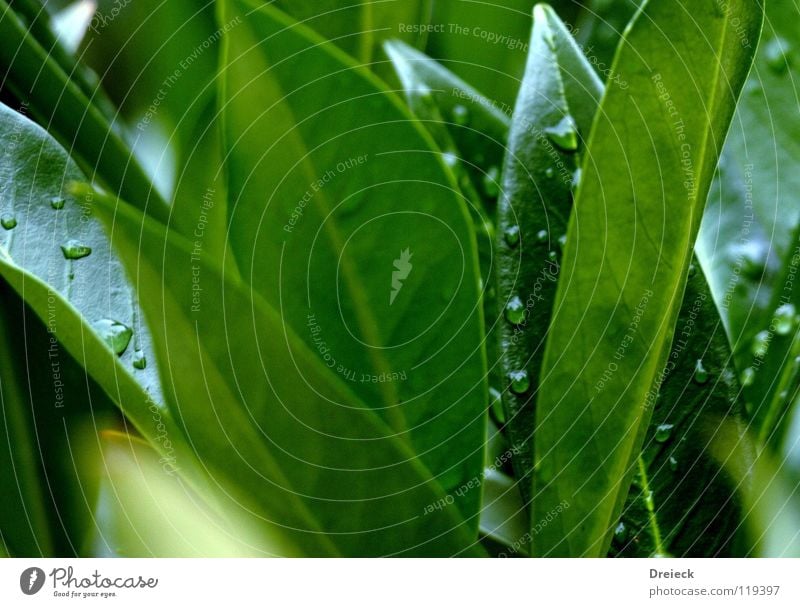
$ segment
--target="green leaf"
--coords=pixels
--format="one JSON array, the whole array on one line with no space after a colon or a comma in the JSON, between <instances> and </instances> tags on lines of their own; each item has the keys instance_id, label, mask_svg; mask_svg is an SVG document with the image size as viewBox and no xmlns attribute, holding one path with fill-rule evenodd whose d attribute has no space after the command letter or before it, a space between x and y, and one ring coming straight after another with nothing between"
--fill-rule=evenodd
<instances>
[{"instance_id":1,"label":"green leaf","mask_svg":"<svg viewBox=\"0 0 800 607\"><path fill-rule=\"evenodd\" d=\"M95 198L114 242L142 294L142 307L150 322L170 400L184 430L211 478L227 490L223 508L233 508L246 525L252 516L268 538L283 537L297 552L308 555L437 555L480 554L471 525L462 521L450 495L445 494L403 437L397 435L309 350L286 326L278 312L242 284L223 278L214 263L192 253L191 243L128 206L99 195Z\"/></svg>"},{"instance_id":2,"label":"green leaf","mask_svg":"<svg viewBox=\"0 0 800 607\"><path fill-rule=\"evenodd\" d=\"M209 105L186 139L186 146L181 155L177 175L170 226L194 242L196 247L210 256L225 260L226 270L236 275L235 262L228 247L228 198L223 167L220 120L214 103Z\"/></svg>"},{"instance_id":3,"label":"green leaf","mask_svg":"<svg viewBox=\"0 0 800 607\"><path fill-rule=\"evenodd\" d=\"M528 63L514 112L502 176L502 194L498 211L497 266L497 288L500 319L496 338L499 342L503 400L508 422L506 426L515 454L513 464L526 505L531 499L531 473L533 469L533 436L540 367L544 353L544 341L550 320L560 271L560 256L571 210L578 162L584 151L583 137L588 135L603 89L602 84L553 10L544 5L536 5ZM525 373L526 382L512 382ZM564 140L565 135L574 138L569 143ZM560 131L565 124L567 129L566 135Z\"/></svg>"},{"instance_id":4,"label":"green leaf","mask_svg":"<svg viewBox=\"0 0 800 607\"><path fill-rule=\"evenodd\" d=\"M770 558L797 557L800 553L800 543L797 532L800 522L800 504L798 500L798 476L787 461L775 458L770 450L760 450L755 436L748 432L743 432L739 424L722 425L709 443L709 447L714 456L740 488L746 514L746 543L741 544L740 555Z\"/></svg>"},{"instance_id":5,"label":"green leaf","mask_svg":"<svg viewBox=\"0 0 800 607\"><path fill-rule=\"evenodd\" d=\"M73 54L67 50L59 39L56 31L57 27L48 10L50 6L44 7L39 0L12 0L8 3L22 19L30 34L45 51L48 57L56 63L64 73L69 74L72 82L79 87L85 96L92 99L94 103L106 118L113 121L115 110L103 91L99 88L97 75L85 65L77 61Z\"/></svg>"},{"instance_id":6,"label":"green leaf","mask_svg":"<svg viewBox=\"0 0 800 607\"><path fill-rule=\"evenodd\" d=\"M688 281L671 351L663 372L665 376L654 404L653 414L635 476L620 522L615 528L611 554L615 556L636 557L660 556L693 557L737 556L734 549L745 516L738 485L716 459L710 445L731 428L738 428L738 436L744 435L746 425L740 399L740 387L735 375L731 352L723 325L702 270L694 266ZM737 467L747 467L753 460L745 451L738 453Z\"/></svg>"},{"instance_id":7,"label":"green leaf","mask_svg":"<svg viewBox=\"0 0 800 607\"><path fill-rule=\"evenodd\" d=\"M138 205L158 218L166 218L166 211L163 202L118 132L119 125L110 124L103 113L95 104L94 95L81 88L50 55L50 50L42 46L30 32L20 16L13 11L4 0L0 0L0 37L4 42L0 47L0 63L8 67L4 82L23 103L21 111L31 111L36 118L49 129L83 166L87 172L116 192L126 195Z\"/></svg>"},{"instance_id":8,"label":"green leaf","mask_svg":"<svg viewBox=\"0 0 800 607\"><path fill-rule=\"evenodd\" d=\"M796 277L800 260L797 244L800 239L800 215L795 194L800 186L800 117L796 111L800 70L800 34L795 26L800 10L795 3L769 2L761 44L743 96L739 103L724 154L731 169L721 175L721 191L741 192L738 198L731 196L722 199L718 212L731 227L730 233L716 233L714 219L710 218L703 234L706 241L706 256L715 262L721 258L726 262L719 267L715 296L727 312L729 331L741 370L752 369L745 392L754 423L764 439L781 442L776 427L790 403L780 393L793 389L779 379L794 366L798 322L785 320L800 308L800 290Z\"/></svg>"},{"instance_id":9,"label":"green leaf","mask_svg":"<svg viewBox=\"0 0 800 607\"><path fill-rule=\"evenodd\" d=\"M115 11L115 2L100 3L83 47L84 60L100 74L105 88L132 125L132 139L141 138L157 121L163 124L170 144L179 146L184 141L178 140L178 130L190 131L213 98L220 39L224 28L236 28L236 23L216 24L213 2L198 3L191 0L173 0L167 3L159 0L136 0Z\"/></svg>"},{"instance_id":10,"label":"green leaf","mask_svg":"<svg viewBox=\"0 0 800 607\"><path fill-rule=\"evenodd\" d=\"M571 23L575 26L570 30L579 42L584 53L592 65L601 75L604 79L609 76L613 59L617 46L626 26L634 15L642 0L585 0L584 9Z\"/></svg>"},{"instance_id":11,"label":"green leaf","mask_svg":"<svg viewBox=\"0 0 800 607\"><path fill-rule=\"evenodd\" d=\"M460 77L500 103L504 111L509 110L517 94L526 60L531 23L531 0L510 0L504 3L457 1L435 2L431 22L437 29L429 35L426 52Z\"/></svg>"},{"instance_id":12,"label":"green leaf","mask_svg":"<svg viewBox=\"0 0 800 607\"><path fill-rule=\"evenodd\" d=\"M500 109L500 104L485 97L474 88L435 60L401 41L393 40L384 45L402 84L409 107L431 132L441 149L446 150L451 143L463 158L468 173L490 216L494 216L494 204L498 194L497 174L502 163L510 120L508 115Z\"/></svg>"},{"instance_id":13,"label":"green leaf","mask_svg":"<svg viewBox=\"0 0 800 607\"><path fill-rule=\"evenodd\" d=\"M464 203L434 143L394 95L339 50L273 8L239 0L221 1L223 23L238 17L243 22L225 37L223 90L220 95L230 207L230 245L243 278L279 312L282 319L352 391L374 408L391 427L408 439L448 494L481 474L486 426L487 389L475 235ZM469 490L455 502L476 533L481 492Z\"/></svg>"},{"instance_id":14,"label":"green leaf","mask_svg":"<svg viewBox=\"0 0 800 607\"><path fill-rule=\"evenodd\" d=\"M386 38L401 38L417 45L423 44L426 38L425 27L430 19L432 0L356 0L344 3L337 0L277 0L274 4L298 21L320 33L324 37L332 41L361 62L368 65L378 61L381 44ZM372 67L381 68L381 64L377 63Z\"/></svg>"},{"instance_id":15,"label":"green leaf","mask_svg":"<svg viewBox=\"0 0 800 607\"><path fill-rule=\"evenodd\" d=\"M21 353L12 344L10 333L12 322L18 320L9 308L9 299L3 291L5 285L0 285L0 359L4 361L0 368L0 438L3 444L0 448L0 481L5 489L5 494L0 511L0 546L20 556L32 557L54 555L54 545L41 482L41 475L26 394L26 386L21 382L22 374L15 362Z\"/></svg>"},{"instance_id":16,"label":"green leaf","mask_svg":"<svg viewBox=\"0 0 800 607\"><path fill-rule=\"evenodd\" d=\"M764 315L770 307L773 296L772 286L781 280L782 265L771 245L770 237L763 223L753 213L753 172L751 167L740 167L727 146L723 151L718 170L713 182L696 247L698 258L706 270L713 293L735 351L738 367L743 370L753 362L752 340L762 327Z\"/></svg>"},{"instance_id":17,"label":"green leaf","mask_svg":"<svg viewBox=\"0 0 800 607\"><path fill-rule=\"evenodd\" d=\"M520 498L517 483L514 479L493 468L488 468L484 473L484 504L482 508L480 528L482 534L501 545L500 551L506 551L512 554L518 551L524 553L524 548L527 544L526 537L529 532L525 507Z\"/></svg>"},{"instance_id":18,"label":"green leaf","mask_svg":"<svg viewBox=\"0 0 800 607\"><path fill-rule=\"evenodd\" d=\"M3 413L0 431L5 446L0 453L0 474L7 492L0 514L0 534L17 557L63 556L71 557L84 555L84 542L89 529L93 527L92 507L97 491L97 476L84 464L98 453L97 441L92 438L96 431L119 423L119 416L106 396L54 337L55 324L46 327L4 283L0 283L0 344L4 360L0 373L0 395Z\"/></svg>"},{"instance_id":19,"label":"green leaf","mask_svg":"<svg viewBox=\"0 0 800 607\"><path fill-rule=\"evenodd\" d=\"M236 29L239 24L235 19L217 24L213 1L200 6L192 0L138 0L113 15L113 4L100 7L84 47L86 59L104 77L103 81L131 127L136 150L149 159L162 190L171 193L170 224L210 254L231 259L225 245L227 234L227 210L216 103L217 66L223 32Z\"/></svg>"},{"instance_id":20,"label":"green leaf","mask_svg":"<svg viewBox=\"0 0 800 607\"><path fill-rule=\"evenodd\" d=\"M622 40L613 70L629 87L609 86L591 133L561 269L558 291L542 369L540 395L537 401L533 521L566 500L571 506L538 536L533 548L536 555L600 556L606 553L651 414L645 403L669 352L702 211L736 101L752 62L753 47L743 44L742 35L757 41L763 16L761 8L746 0L728 3L726 11L714 0L655 0L646 2ZM633 335L628 338L632 319L637 319ZM646 298L645 311L636 312Z\"/></svg>"},{"instance_id":21,"label":"green leaf","mask_svg":"<svg viewBox=\"0 0 800 607\"><path fill-rule=\"evenodd\" d=\"M386 43L385 48L401 81L409 107L421 121L447 156L448 163L468 203L476 233L481 279L484 286L482 297L485 325L489 334L496 325L496 302L493 273L494 259L494 220L499 189L499 168L502 162L509 119L495 105L442 66L422 53L399 41L394 40ZM495 340L487 336L486 345L489 362L497 360ZM500 386L495 372L490 371L490 384Z\"/></svg>"},{"instance_id":22,"label":"green leaf","mask_svg":"<svg viewBox=\"0 0 800 607\"><path fill-rule=\"evenodd\" d=\"M0 105L0 138L8 143L0 160L0 188L3 204L0 214L13 220L15 227L0 231L0 274L35 312L69 353L80 363L127 416L136 428L165 454L177 451L187 460L192 457L166 409L150 336L139 316L136 298L99 222L95 218L92 198L77 198L65 191L68 182L84 180L83 175L66 153L44 130L5 106ZM91 254L78 259L66 259L64 253L82 248Z\"/></svg>"}]
</instances>

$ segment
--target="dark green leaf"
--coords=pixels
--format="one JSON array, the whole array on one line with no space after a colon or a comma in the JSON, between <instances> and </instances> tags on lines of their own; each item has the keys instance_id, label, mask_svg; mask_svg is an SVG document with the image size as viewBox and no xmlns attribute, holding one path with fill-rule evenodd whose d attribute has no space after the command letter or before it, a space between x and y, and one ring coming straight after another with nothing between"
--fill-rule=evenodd
<instances>
[{"instance_id":1,"label":"dark green leaf","mask_svg":"<svg viewBox=\"0 0 800 607\"><path fill-rule=\"evenodd\" d=\"M736 556L733 549L743 524L743 508L737 485L709 452L711 442L719 439L723 427L737 427L740 435L745 432L744 414L727 336L702 271L696 266L688 281L669 358L663 371L664 377L658 396L648 395L648 401L655 400L653 414L630 492L620 522L615 529L611 555L638 557L659 556L694 557ZM737 466L746 467L752 462L747 453L738 453L743 459Z\"/></svg>"},{"instance_id":2,"label":"dark green leaf","mask_svg":"<svg viewBox=\"0 0 800 607\"><path fill-rule=\"evenodd\" d=\"M380 61L379 55L382 42L388 38L401 38L416 46L423 46L427 37L426 30L431 14L433 0L354 0L343 3L338 0L277 0L274 5L335 43L362 63L367 64Z\"/></svg>"},{"instance_id":3,"label":"dark green leaf","mask_svg":"<svg viewBox=\"0 0 800 607\"><path fill-rule=\"evenodd\" d=\"M105 395L54 337L58 325L45 326L5 284L0 284L0 336L3 364L0 368L3 420L0 424L0 434L4 447L0 453L0 476L7 491L0 514L0 533L15 555L20 557L63 556L71 557L85 555L85 538L94 524L92 509L97 493L97 476L84 464L99 452L93 436L97 430L119 424L118 416Z\"/></svg>"},{"instance_id":4,"label":"dark green leaf","mask_svg":"<svg viewBox=\"0 0 800 607\"><path fill-rule=\"evenodd\" d=\"M402 42L394 40L387 43L385 47L401 82L410 108L433 136L438 146L448 156L448 162L468 203L475 229L483 290L482 296L485 325L489 334L495 328L497 307L493 274L494 256L494 220L499 192L499 168L502 162L509 119L494 104L435 61ZM497 361L495 340L487 336L488 361ZM494 371L490 371L491 383L495 386L501 385Z\"/></svg>"},{"instance_id":5,"label":"dark green leaf","mask_svg":"<svg viewBox=\"0 0 800 607\"><path fill-rule=\"evenodd\" d=\"M132 208L98 195L97 202L114 242L141 292L149 294L141 303L152 328L165 380L171 389L167 395L208 473L227 491L221 507L234 509L244 525L255 519L266 543L273 546L276 535L289 541L293 552L309 555L437 555L480 554L471 525L462 521L452 496L444 492L409 446L407 437L397 435L303 344L283 322L278 313L247 287L222 277L216 265L193 253L190 243ZM192 285L201 286L200 296Z\"/></svg>"},{"instance_id":6,"label":"dark green leaf","mask_svg":"<svg viewBox=\"0 0 800 607\"><path fill-rule=\"evenodd\" d=\"M544 343L560 271L560 257L572 205L577 168L603 89L600 81L553 10L539 4L534 10L534 21L528 63L515 110L508 141L508 151L503 169L497 233L497 286L500 322L496 337L499 341L503 399L506 411L507 427L515 453L514 466L526 504L530 502L533 461L532 437L540 367L544 353ZM527 387L511 380L521 374L527 375Z\"/></svg>"},{"instance_id":7,"label":"dark green leaf","mask_svg":"<svg viewBox=\"0 0 800 607\"><path fill-rule=\"evenodd\" d=\"M525 64L531 25L531 0L510 0L504 3L474 2L466 0L435 1L431 22L437 29L429 35L426 52L484 94L488 94L500 104L504 111L509 112L516 96Z\"/></svg>"},{"instance_id":8,"label":"dark green leaf","mask_svg":"<svg viewBox=\"0 0 800 607\"><path fill-rule=\"evenodd\" d=\"M373 407L393 429L410 439L422 460L448 493L481 474L487 398L475 237L465 206L436 146L395 96L339 50L273 8L239 0L221 2L223 22L239 17L243 22L225 37L224 83L221 97L230 204L230 244L243 278L279 312L282 319L350 389ZM480 491L468 491L455 502L476 533Z\"/></svg>"},{"instance_id":9,"label":"dark green leaf","mask_svg":"<svg viewBox=\"0 0 800 607\"><path fill-rule=\"evenodd\" d=\"M510 120L508 115L500 109L500 104L485 97L442 65L419 51L399 41L389 41L385 47L402 84L408 104L417 117L424 121L442 150L448 150L451 144L463 159L465 167L491 218L494 214L494 206L499 190L498 175L505 151L505 144Z\"/></svg>"},{"instance_id":10,"label":"dark green leaf","mask_svg":"<svg viewBox=\"0 0 800 607\"><path fill-rule=\"evenodd\" d=\"M86 172L117 192L127 195L133 202L157 217L164 218L166 213L162 200L117 131L119 127L109 123L93 101L93 96L88 96L40 44L28 30L26 25L4 0L0 0L0 39L4 40L0 48L0 63L8 67L4 82L24 104L22 111L30 110L42 124L47 126L83 165Z\"/></svg>"},{"instance_id":11,"label":"dark green leaf","mask_svg":"<svg viewBox=\"0 0 800 607\"><path fill-rule=\"evenodd\" d=\"M44 497L39 460L25 385L21 381L24 376L15 362L21 353L13 346L10 334L12 323L19 320L10 308L10 298L2 291L6 286L0 286L0 358L4 362L0 366L0 438L0 482L4 488L4 498L0 507L0 547L19 556L33 557L54 555L54 543Z\"/></svg>"},{"instance_id":12,"label":"dark green leaf","mask_svg":"<svg viewBox=\"0 0 800 607\"><path fill-rule=\"evenodd\" d=\"M535 555L599 556L605 554L624 502L628 485L650 416L646 400L669 353L700 218L737 98L752 62L753 46L744 43L742 34L752 42L758 39L763 10L750 0L730 2L723 7L713 0L655 0L646 2L621 42L612 79L628 85L608 87L591 134L574 212L571 218L553 319L548 338L537 405L533 520L539 519L565 501L571 505L535 539ZM628 338L632 319L636 319L634 334Z\"/></svg>"}]
</instances>

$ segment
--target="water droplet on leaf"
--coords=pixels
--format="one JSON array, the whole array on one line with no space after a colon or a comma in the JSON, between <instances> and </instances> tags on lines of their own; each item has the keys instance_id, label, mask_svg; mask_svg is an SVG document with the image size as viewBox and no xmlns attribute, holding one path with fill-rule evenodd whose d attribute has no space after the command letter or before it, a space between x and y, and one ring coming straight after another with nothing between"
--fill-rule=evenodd
<instances>
[{"instance_id":1,"label":"water droplet on leaf","mask_svg":"<svg viewBox=\"0 0 800 607\"><path fill-rule=\"evenodd\" d=\"M662 424L657 426L655 434L655 440L660 443L664 443L668 441L671 437L674 426L673 424Z\"/></svg>"},{"instance_id":2,"label":"water droplet on leaf","mask_svg":"<svg viewBox=\"0 0 800 607\"><path fill-rule=\"evenodd\" d=\"M507 228L504 232L504 237L507 243L511 247L515 247L519 243L520 237L520 230L519 226L514 225Z\"/></svg>"},{"instance_id":3,"label":"water droplet on leaf","mask_svg":"<svg viewBox=\"0 0 800 607\"><path fill-rule=\"evenodd\" d=\"M8 214L4 214L0 219L0 224L4 229L9 230L14 229L17 225L17 220L15 216Z\"/></svg>"},{"instance_id":4,"label":"water droplet on leaf","mask_svg":"<svg viewBox=\"0 0 800 607\"><path fill-rule=\"evenodd\" d=\"M780 306L775 313L774 324L775 332L779 335L788 335L795 329L797 312L795 307L792 303L788 303Z\"/></svg>"},{"instance_id":5,"label":"water droplet on leaf","mask_svg":"<svg viewBox=\"0 0 800 607\"><path fill-rule=\"evenodd\" d=\"M556 126L545 128L545 132L553 143L564 151L569 152L575 152L578 148L578 139L577 128L574 119L570 116L565 116Z\"/></svg>"},{"instance_id":6,"label":"water droplet on leaf","mask_svg":"<svg viewBox=\"0 0 800 607\"><path fill-rule=\"evenodd\" d=\"M133 360L133 367L139 370L145 369L147 365L147 360L145 354L140 350L135 353Z\"/></svg>"},{"instance_id":7,"label":"water droplet on leaf","mask_svg":"<svg viewBox=\"0 0 800 607\"><path fill-rule=\"evenodd\" d=\"M536 237L538 241L542 243L547 242L549 238L549 233L545 230L541 230L537 233Z\"/></svg>"},{"instance_id":8,"label":"water droplet on leaf","mask_svg":"<svg viewBox=\"0 0 800 607\"><path fill-rule=\"evenodd\" d=\"M548 167L545 172L546 177L551 178L555 175L555 169L554 171L553 167Z\"/></svg>"},{"instance_id":9,"label":"water droplet on leaf","mask_svg":"<svg viewBox=\"0 0 800 607\"><path fill-rule=\"evenodd\" d=\"M755 378L756 373L754 368L748 366L742 373L740 380L742 387L748 387L754 384Z\"/></svg>"},{"instance_id":10,"label":"water droplet on leaf","mask_svg":"<svg viewBox=\"0 0 800 607\"><path fill-rule=\"evenodd\" d=\"M462 126L467 124L469 120L469 109L463 105L457 103L452 110L452 114L453 122L458 125Z\"/></svg>"},{"instance_id":11,"label":"water droplet on leaf","mask_svg":"<svg viewBox=\"0 0 800 607\"><path fill-rule=\"evenodd\" d=\"M523 370L513 371L509 373L509 378L511 382L511 390L517 394L524 394L530 387L530 380L527 371Z\"/></svg>"},{"instance_id":12,"label":"water droplet on leaf","mask_svg":"<svg viewBox=\"0 0 800 607\"><path fill-rule=\"evenodd\" d=\"M767 64L772 71L777 74L784 74L788 69L790 61L790 45L786 40L780 37L776 37L769 41L765 47L764 51Z\"/></svg>"},{"instance_id":13,"label":"water droplet on leaf","mask_svg":"<svg viewBox=\"0 0 800 607\"><path fill-rule=\"evenodd\" d=\"M696 362L695 368L693 376L695 383L702 385L708 382L709 378L709 373L705 368L702 360L698 359Z\"/></svg>"},{"instance_id":14,"label":"water droplet on leaf","mask_svg":"<svg viewBox=\"0 0 800 607\"><path fill-rule=\"evenodd\" d=\"M91 247L85 245L75 240L70 240L65 244L60 246L65 259L72 260L80 259L89 256L92 252Z\"/></svg>"},{"instance_id":15,"label":"water droplet on leaf","mask_svg":"<svg viewBox=\"0 0 800 607\"><path fill-rule=\"evenodd\" d=\"M675 472L678 468L678 461L674 456L670 456L668 460L669 467L671 471Z\"/></svg>"},{"instance_id":16,"label":"water droplet on leaf","mask_svg":"<svg viewBox=\"0 0 800 607\"><path fill-rule=\"evenodd\" d=\"M499 187L498 183L499 175L499 170L496 166L492 166L487 172L483 179L483 185L485 193L490 197L495 198L499 195Z\"/></svg>"},{"instance_id":17,"label":"water droplet on leaf","mask_svg":"<svg viewBox=\"0 0 800 607\"><path fill-rule=\"evenodd\" d=\"M627 540L628 536L628 530L624 522L620 521L614 531L614 539L617 543L622 544Z\"/></svg>"},{"instance_id":18,"label":"water droplet on leaf","mask_svg":"<svg viewBox=\"0 0 800 607\"><path fill-rule=\"evenodd\" d=\"M502 403L502 394L496 389L490 386L489 391L490 404L491 410L496 420L501 424L505 424L506 422L505 412Z\"/></svg>"},{"instance_id":19,"label":"water droplet on leaf","mask_svg":"<svg viewBox=\"0 0 800 607\"><path fill-rule=\"evenodd\" d=\"M582 177L582 169L579 167L574 171L572 179L571 187L573 191L577 190L580 184Z\"/></svg>"},{"instance_id":20,"label":"water droplet on leaf","mask_svg":"<svg viewBox=\"0 0 800 607\"><path fill-rule=\"evenodd\" d=\"M770 342L770 333L765 330L760 332L754 337L751 350L753 355L758 358L763 358L768 353Z\"/></svg>"},{"instance_id":21,"label":"water droplet on leaf","mask_svg":"<svg viewBox=\"0 0 800 607\"><path fill-rule=\"evenodd\" d=\"M56 210L60 210L65 207L66 201L63 197L59 196L55 196L50 199L50 205L52 209Z\"/></svg>"},{"instance_id":22,"label":"water droplet on leaf","mask_svg":"<svg viewBox=\"0 0 800 607\"><path fill-rule=\"evenodd\" d=\"M452 168L458 165L458 157L452 152L448 151L442 153L442 158L446 165Z\"/></svg>"},{"instance_id":23,"label":"water droplet on leaf","mask_svg":"<svg viewBox=\"0 0 800 607\"><path fill-rule=\"evenodd\" d=\"M130 328L116 320L108 319L104 319L95 323L94 326L105 343L119 356L123 354L127 348L131 340L133 332Z\"/></svg>"},{"instance_id":24,"label":"water droplet on leaf","mask_svg":"<svg viewBox=\"0 0 800 607\"><path fill-rule=\"evenodd\" d=\"M567 242L567 236L568 235L564 234L559 237L557 241L560 248L563 250Z\"/></svg>"},{"instance_id":25,"label":"water droplet on leaf","mask_svg":"<svg viewBox=\"0 0 800 607\"><path fill-rule=\"evenodd\" d=\"M525 307L523 302L518 296L514 296L507 304L505 310L505 316L508 321L509 322L515 325L519 325L523 323L525 319Z\"/></svg>"}]
</instances>

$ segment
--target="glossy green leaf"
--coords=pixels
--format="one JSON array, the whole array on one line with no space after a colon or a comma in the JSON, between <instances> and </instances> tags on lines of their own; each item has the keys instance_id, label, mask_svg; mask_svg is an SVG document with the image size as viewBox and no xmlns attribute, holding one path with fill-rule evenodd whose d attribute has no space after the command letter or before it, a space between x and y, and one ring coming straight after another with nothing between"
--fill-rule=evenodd
<instances>
[{"instance_id":1,"label":"glossy green leaf","mask_svg":"<svg viewBox=\"0 0 800 607\"><path fill-rule=\"evenodd\" d=\"M646 557L652 556L699 557L736 556L734 550L744 522L744 509L738 479L734 481L724 466L715 459L711 444L730 428L738 428L738 435L743 435L746 427L740 387L735 374L733 360L726 333L702 270L695 265L688 281L671 351L663 371L664 376L658 396L654 400L653 413L631 488L619 523L615 528L611 554L615 556ZM752 454L739 450L736 467L745 468L752 463Z\"/></svg>"},{"instance_id":2,"label":"glossy green leaf","mask_svg":"<svg viewBox=\"0 0 800 607\"><path fill-rule=\"evenodd\" d=\"M706 258L724 258L727 263L718 269L719 277L715 295L728 311L729 330L741 370L752 369L746 395L755 424L764 436L772 435L790 403L780 393L792 388L783 384L779 378L794 365L794 350L800 322L786 323L786 312L800 309L800 290L796 277L799 266L800 217L796 194L800 185L800 117L797 112L800 69L800 34L796 25L800 11L794 2L768 2L762 39L753 69L738 107L724 154L732 170L722 173L720 189L742 192L738 200L731 197L722 199L720 214L732 226L731 234L716 234L714 219L709 218L703 235L708 242Z\"/></svg>"},{"instance_id":3,"label":"glossy green leaf","mask_svg":"<svg viewBox=\"0 0 800 607\"><path fill-rule=\"evenodd\" d=\"M221 507L234 509L246 525L252 517L269 539L278 535L291 544L294 553L310 555L437 555L480 554L471 525L462 520L451 496L443 491L404 437L396 435L377 414L359 400L344 381L333 375L282 321L278 312L240 283L222 278L216 264L192 253L191 243L130 207L98 195L99 209L139 291L149 294L141 303L151 325L170 399L185 432L211 477L225 487L228 498Z\"/></svg>"},{"instance_id":4,"label":"glossy green leaf","mask_svg":"<svg viewBox=\"0 0 800 607\"><path fill-rule=\"evenodd\" d=\"M119 126L110 124L101 110L95 105L94 98L78 85L29 31L21 17L11 9L5 1L0 1L0 37L4 41L0 48L0 63L6 67L7 73L4 82L23 103L22 111L29 111L56 136L92 177L116 191L127 195L138 205L160 219L166 216L163 202L118 132Z\"/></svg>"},{"instance_id":5,"label":"glossy green leaf","mask_svg":"<svg viewBox=\"0 0 800 607\"><path fill-rule=\"evenodd\" d=\"M384 45L401 82L409 106L417 117L423 120L436 139L440 149L447 149L450 142L463 158L466 169L490 216L494 215L494 204L499 193L498 173L503 160L510 116L500 109L500 104L485 97L469 84L439 63L423 53L400 41L393 40ZM438 111L442 120L437 122L434 110Z\"/></svg>"},{"instance_id":6,"label":"glossy green leaf","mask_svg":"<svg viewBox=\"0 0 800 607\"><path fill-rule=\"evenodd\" d=\"M536 5L529 57L508 139L508 151L503 168L496 246L499 329L496 336L499 342L503 400L510 439L515 452L514 467L526 504L531 500L531 475L533 468L533 436L540 367L544 354L544 342L552 314L552 307L561 270L560 258L572 206L575 181L579 179L578 166L603 90L601 82L554 11L545 5ZM512 379L524 373L528 384L520 388ZM573 138L569 144L564 136Z\"/></svg>"},{"instance_id":7,"label":"glossy green leaf","mask_svg":"<svg viewBox=\"0 0 800 607\"><path fill-rule=\"evenodd\" d=\"M762 8L747 0L730 2L725 10L713 0L654 0L645 3L621 42L613 70L628 87L608 87L591 133L562 264L553 320L548 337L537 404L533 517L534 521L566 500L571 506L534 541L534 554L583 556L604 555L620 513L651 412L645 405L668 355L702 211L739 92L749 71L754 47L743 44L742 31L750 41L758 39L762 18ZM735 17L740 27L730 25Z\"/></svg>"},{"instance_id":8,"label":"glossy green leaf","mask_svg":"<svg viewBox=\"0 0 800 607\"><path fill-rule=\"evenodd\" d=\"M384 46L402 84L409 107L432 135L438 146L445 154L462 192L466 198L475 228L481 277L483 288L482 297L485 326L489 335L496 325L496 300L493 274L495 263L494 243L496 206L499 193L499 168L502 162L509 119L494 104L435 61L400 41L392 40ZM490 368L496 368L491 362L497 360L495 341L487 334L486 347ZM499 386L500 382L494 371L490 371L490 385Z\"/></svg>"},{"instance_id":9,"label":"glossy green leaf","mask_svg":"<svg viewBox=\"0 0 800 607\"><path fill-rule=\"evenodd\" d=\"M180 435L164 405L151 339L139 316L135 296L99 222L95 219L92 198L76 198L67 191L67 183L83 180L83 175L58 144L38 126L5 106L0 106L0 138L9 142L0 161L0 185L3 202L1 214L14 219L15 228L0 232L0 274L35 312L69 353L81 364L121 409L140 432L165 453L186 448L179 439ZM119 356L110 346L114 332L131 335ZM64 253L81 249L92 253L77 259L66 259ZM119 352L122 343L118 338L115 350ZM184 452L183 458L191 459L191 452Z\"/></svg>"},{"instance_id":10,"label":"glossy green leaf","mask_svg":"<svg viewBox=\"0 0 800 607\"><path fill-rule=\"evenodd\" d=\"M243 23L225 37L224 80L221 98L229 200L230 245L243 278L280 313L281 318L338 377L412 445L447 493L480 475L483 463L487 397L475 237L467 209L436 146L395 96L387 92L380 82L336 48L273 8L239 0L221 1L223 22L239 17ZM477 533L480 491L469 491L457 497L456 506Z\"/></svg>"}]
</instances>

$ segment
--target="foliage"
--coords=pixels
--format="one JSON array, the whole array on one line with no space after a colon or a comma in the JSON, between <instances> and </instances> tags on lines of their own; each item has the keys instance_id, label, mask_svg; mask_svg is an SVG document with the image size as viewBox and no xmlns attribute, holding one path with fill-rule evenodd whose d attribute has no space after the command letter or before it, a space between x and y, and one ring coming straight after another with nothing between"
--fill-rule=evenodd
<instances>
[{"instance_id":1,"label":"foliage","mask_svg":"<svg viewBox=\"0 0 800 607\"><path fill-rule=\"evenodd\" d=\"M666 0L488 4L394 0L348 4L243 0L139 2L122 8L101 0L91 21L65 17L71 2L0 1L0 58L7 74L0 88L0 434L0 480L12 490L0 509L0 553L12 556L668 556L787 555L798 547L780 541L780 529L797 518L791 503L799 470L777 466L796 437L792 423L800 382L795 243L799 217L788 194L795 182L795 34L788 3L763 6L751 0Z\"/></svg>"}]
</instances>

